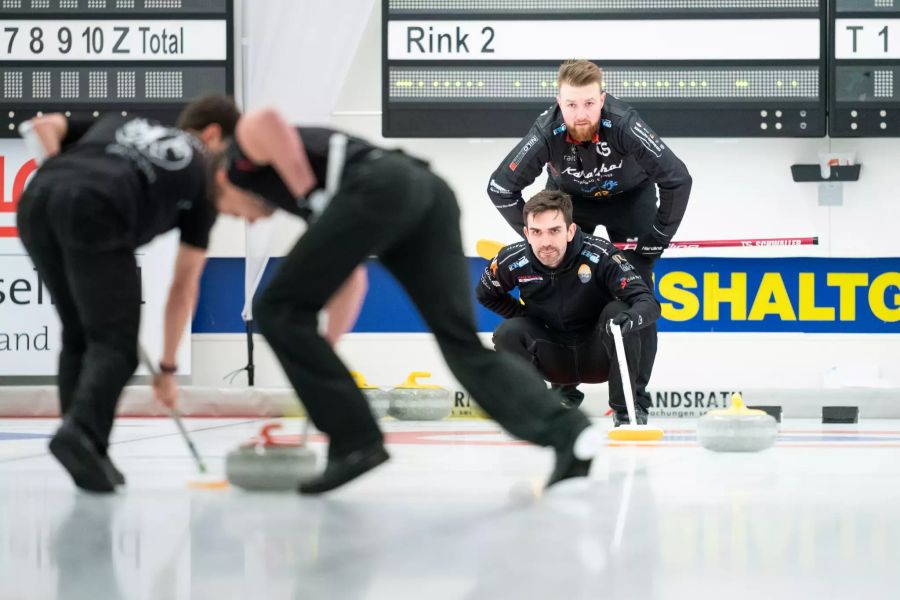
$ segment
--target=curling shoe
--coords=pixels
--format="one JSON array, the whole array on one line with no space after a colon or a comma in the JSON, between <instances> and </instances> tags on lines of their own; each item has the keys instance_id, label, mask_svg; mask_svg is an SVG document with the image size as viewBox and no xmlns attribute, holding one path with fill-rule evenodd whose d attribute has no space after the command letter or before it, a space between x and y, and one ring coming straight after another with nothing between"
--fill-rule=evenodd
<instances>
[{"instance_id":1,"label":"curling shoe","mask_svg":"<svg viewBox=\"0 0 900 600\"><path fill-rule=\"evenodd\" d=\"M357 450L346 455L329 457L325 470L319 475L300 484L298 490L301 494L308 495L320 494L334 489L349 482L385 462L389 459L389 455L380 441L378 443Z\"/></svg>"}]
</instances>

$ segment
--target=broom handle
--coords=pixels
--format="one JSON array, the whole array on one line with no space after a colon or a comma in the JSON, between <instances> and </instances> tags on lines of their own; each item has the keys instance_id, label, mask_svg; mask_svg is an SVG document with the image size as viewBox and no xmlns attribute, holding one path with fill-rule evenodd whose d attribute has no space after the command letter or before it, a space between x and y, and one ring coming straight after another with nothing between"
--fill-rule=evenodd
<instances>
[{"instance_id":1,"label":"broom handle","mask_svg":"<svg viewBox=\"0 0 900 600\"><path fill-rule=\"evenodd\" d=\"M814 245L819 243L818 236L806 237L754 238L748 238L713 240L675 241L670 242L667 249L716 248L741 247L784 247ZM478 256L487 260L493 259L506 244L501 242L487 239L479 239L476 244L476 252ZM622 250L634 250L637 246L636 242L618 242L613 245Z\"/></svg>"},{"instance_id":2,"label":"broom handle","mask_svg":"<svg viewBox=\"0 0 900 600\"><path fill-rule=\"evenodd\" d=\"M169 413L176 425L181 436L188 448L200 473L207 473L207 468L182 422L179 412L174 408L167 408ZM158 370L141 344L139 344L138 349L139 357L153 377L158 376Z\"/></svg>"},{"instance_id":3,"label":"broom handle","mask_svg":"<svg viewBox=\"0 0 900 600\"><path fill-rule=\"evenodd\" d=\"M629 419L631 425L637 425L635 410L629 371L625 354L623 338L620 326L610 321L610 327L614 340L617 360L619 365L620 373Z\"/></svg>"},{"instance_id":4,"label":"broom handle","mask_svg":"<svg viewBox=\"0 0 900 600\"><path fill-rule=\"evenodd\" d=\"M755 238L748 238L715 240L671 241L667 249L695 248L747 247L776 247L810 245L818 245L818 236L812 237ZM623 243L615 243L616 247L623 250L633 250L638 245L634 242L625 242Z\"/></svg>"}]
</instances>

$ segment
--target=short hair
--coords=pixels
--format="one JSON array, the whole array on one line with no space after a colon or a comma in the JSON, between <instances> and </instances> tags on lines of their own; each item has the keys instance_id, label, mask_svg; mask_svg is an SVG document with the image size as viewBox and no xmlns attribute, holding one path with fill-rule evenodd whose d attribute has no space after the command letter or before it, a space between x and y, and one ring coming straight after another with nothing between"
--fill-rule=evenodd
<instances>
[{"instance_id":1,"label":"short hair","mask_svg":"<svg viewBox=\"0 0 900 600\"><path fill-rule=\"evenodd\" d=\"M557 80L559 86L566 84L576 87L583 87L596 82L603 91L603 70L591 61L580 59L570 59L562 63L559 68Z\"/></svg>"},{"instance_id":2,"label":"short hair","mask_svg":"<svg viewBox=\"0 0 900 600\"><path fill-rule=\"evenodd\" d=\"M562 213L566 226L570 226L573 222L573 209L571 197L564 192L557 190L542 190L530 198L525 204L523 210L523 217L527 228L529 214L535 215L549 211L558 211Z\"/></svg>"},{"instance_id":3,"label":"short hair","mask_svg":"<svg viewBox=\"0 0 900 600\"><path fill-rule=\"evenodd\" d=\"M191 102L183 109L178 118L176 126L181 129L186 130L201 131L209 125L218 124L221 128L223 137L232 137L241 114L234 101L231 97L223 94L211 94L199 98Z\"/></svg>"}]
</instances>

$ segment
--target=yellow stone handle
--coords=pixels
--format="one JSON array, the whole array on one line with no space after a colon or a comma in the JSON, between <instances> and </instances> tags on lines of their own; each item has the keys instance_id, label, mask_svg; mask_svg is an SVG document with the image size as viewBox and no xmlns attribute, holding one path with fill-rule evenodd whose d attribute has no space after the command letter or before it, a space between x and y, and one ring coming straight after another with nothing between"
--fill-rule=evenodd
<instances>
[{"instance_id":1,"label":"yellow stone handle","mask_svg":"<svg viewBox=\"0 0 900 600\"><path fill-rule=\"evenodd\" d=\"M360 372L356 371L351 371L350 373L356 383L357 387L362 388L369 388L374 386L370 386L365 378Z\"/></svg>"},{"instance_id":2,"label":"yellow stone handle","mask_svg":"<svg viewBox=\"0 0 900 600\"><path fill-rule=\"evenodd\" d=\"M767 414L764 410L754 409L747 408L740 393L736 393L732 395L731 400L730 407L725 409L717 409L708 411L708 414L715 416L735 416L739 415L743 416L758 415L763 415Z\"/></svg>"},{"instance_id":3,"label":"yellow stone handle","mask_svg":"<svg viewBox=\"0 0 900 600\"><path fill-rule=\"evenodd\" d=\"M429 384L421 384L416 380L420 378L428 378L432 376L432 372L414 371L409 374L405 382L397 387L420 389L426 388L430 389L439 388L440 386Z\"/></svg>"}]
</instances>

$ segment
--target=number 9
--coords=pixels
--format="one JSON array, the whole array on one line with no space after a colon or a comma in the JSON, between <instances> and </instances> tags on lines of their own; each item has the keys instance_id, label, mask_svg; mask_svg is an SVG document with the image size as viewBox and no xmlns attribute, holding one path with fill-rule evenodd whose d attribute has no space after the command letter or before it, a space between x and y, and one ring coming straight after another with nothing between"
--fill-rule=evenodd
<instances>
[{"instance_id":1,"label":"number 9","mask_svg":"<svg viewBox=\"0 0 900 600\"><path fill-rule=\"evenodd\" d=\"M66 27L62 27L58 32L58 39L60 44L59 51L63 54L67 54L71 50L72 44L72 35L70 29Z\"/></svg>"}]
</instances>

